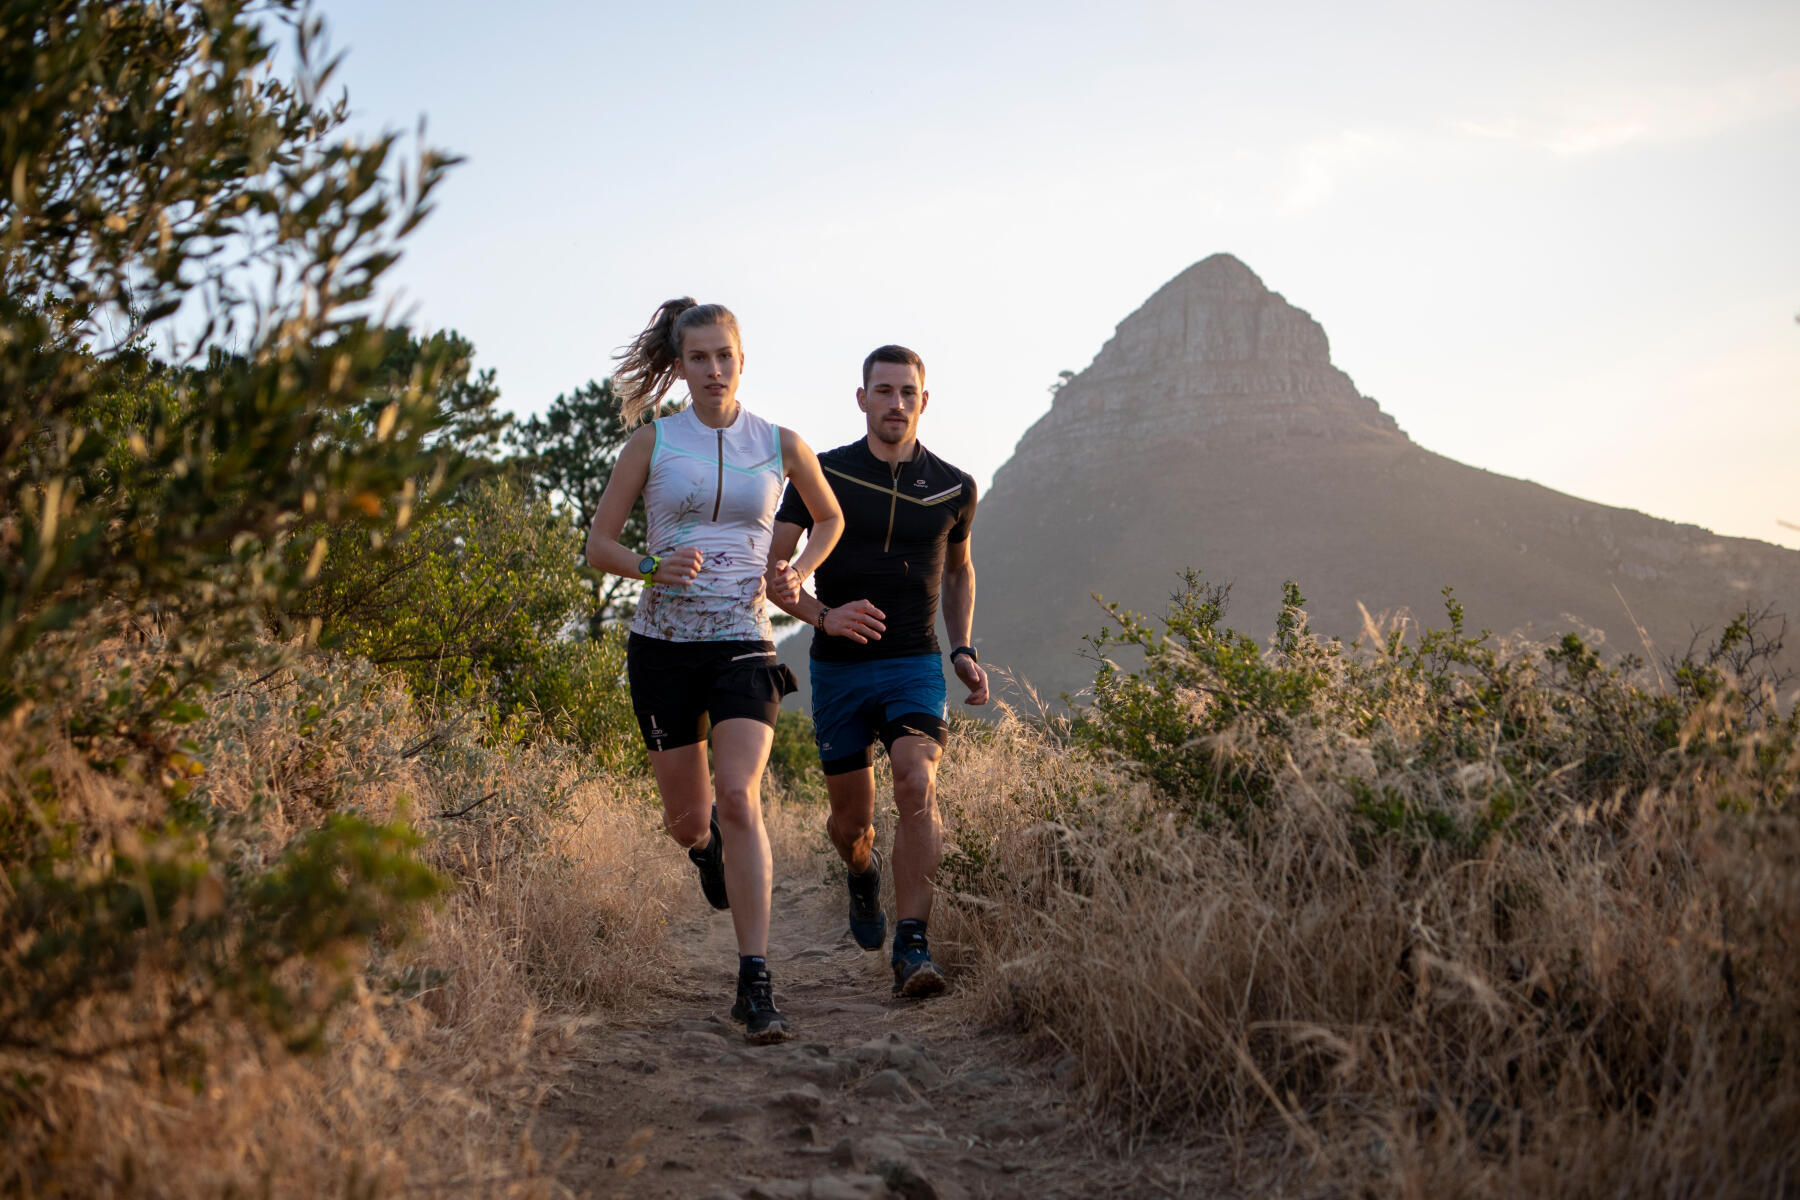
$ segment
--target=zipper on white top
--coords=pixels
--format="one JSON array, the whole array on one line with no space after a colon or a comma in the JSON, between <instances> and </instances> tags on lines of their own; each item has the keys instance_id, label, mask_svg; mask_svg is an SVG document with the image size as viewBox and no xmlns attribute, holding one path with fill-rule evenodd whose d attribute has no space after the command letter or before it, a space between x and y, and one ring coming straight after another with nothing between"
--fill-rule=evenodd
<instances>
[{"instance_id":1,"label":"zipper on white top","mask_svg":"<svg viewBox=\"0 0 1800 1200\"><path fill-rule=\"evenodd\" d=\"M714 523L718 520L722 498L723 460L723 429L715 430L717 437L717 479L714 510L712 516Z\"/></svg>"}]
</instances>

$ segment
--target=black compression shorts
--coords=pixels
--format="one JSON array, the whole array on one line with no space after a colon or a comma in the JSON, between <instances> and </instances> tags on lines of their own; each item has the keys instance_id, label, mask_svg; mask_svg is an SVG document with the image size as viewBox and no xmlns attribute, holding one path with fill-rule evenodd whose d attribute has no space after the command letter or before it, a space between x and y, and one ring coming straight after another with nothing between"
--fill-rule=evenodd
<instances>
[{"instance_id":1,"label":"black compression shorts","mask_svg":"<svg viewBox=\"0 0 1800 1200\"><path fill-rule=\"evenodd\" d=\"M772 643L752 641L673 642L631 633L627 648L627 673L634 710L647 748L657 752L704 742L710 726L727 719L750 718L774 727L782 698L797 689L791 669L778 663Z\"/></svg>"}]
</instances>

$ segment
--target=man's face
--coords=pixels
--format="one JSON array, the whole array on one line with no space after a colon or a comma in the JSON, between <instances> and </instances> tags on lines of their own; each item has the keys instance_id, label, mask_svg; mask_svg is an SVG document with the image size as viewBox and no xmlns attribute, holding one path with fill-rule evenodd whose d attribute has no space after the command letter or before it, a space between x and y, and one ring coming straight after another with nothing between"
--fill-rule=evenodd
<instances>
[{"instance_id":1,"label":"man's face","mask_svg":"<svg viewBox=\"0 0 1800 1200\"><path fill-rule=\"evenodd\" d=\"M927 406L929 393L922 388L917 368L912 364L877 362L871 368L868 384L857 392L859 406L865 412L868 432L889 445L898 445L916 438L918 419Z\"/></svg>"}]
</instances>

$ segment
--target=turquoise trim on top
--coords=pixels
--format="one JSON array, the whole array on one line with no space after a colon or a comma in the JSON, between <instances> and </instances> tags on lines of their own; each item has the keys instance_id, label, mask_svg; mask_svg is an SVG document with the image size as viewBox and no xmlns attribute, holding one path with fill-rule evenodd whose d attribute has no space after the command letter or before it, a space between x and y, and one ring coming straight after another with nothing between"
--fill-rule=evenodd
<instances>
[{"instance_id":1,"label":"turquoise trim on top","mask_svg":"<svg viewBox=\"0 0 1800 1200\"><path fill-rule=\"evenodd\" d=\"M781 429L779 425L771 424L772 437L774 445L774 458L778 475L785 477L785 469L781 441Z\"/></svg>"},{"instance_id":2,"label":"turquoise trim on top","mask_svg":"<svg viewBox=\"0 0 1800 1200\"><path fill-rule=\"evenodd\" d=\"M748 476L759 474L767 470L772 466L779 467L779 455L773 459L766 459L749 467L743 467L730 463L719 464L714 455L697 453L670 445L667 451L671 456L688 457L704 463L710 467L721 464L726 471Z\"/></svg>"}]
</instances>

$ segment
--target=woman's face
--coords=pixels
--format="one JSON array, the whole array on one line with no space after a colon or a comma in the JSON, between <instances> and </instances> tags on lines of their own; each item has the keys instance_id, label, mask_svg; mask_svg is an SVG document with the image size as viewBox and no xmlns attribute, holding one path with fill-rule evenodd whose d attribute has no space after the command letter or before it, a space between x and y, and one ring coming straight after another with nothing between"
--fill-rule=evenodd
<instances>
[{"instance_id":1,"label":"woman's face","mask_svg":"<svg viewBox=\"0 0 1800 1200\"><path fill-rule=\"evenodd\" d=\"M734 401L743 365L743 355L734 334L724 326L713 324L688 329L683 333L680 373L695 401L725 407Z\"/></svg>"}]
</instances>

